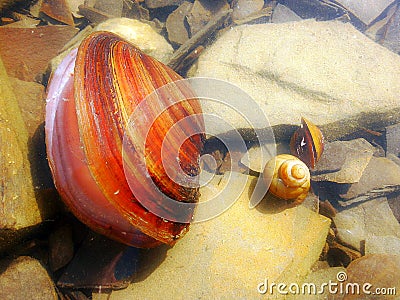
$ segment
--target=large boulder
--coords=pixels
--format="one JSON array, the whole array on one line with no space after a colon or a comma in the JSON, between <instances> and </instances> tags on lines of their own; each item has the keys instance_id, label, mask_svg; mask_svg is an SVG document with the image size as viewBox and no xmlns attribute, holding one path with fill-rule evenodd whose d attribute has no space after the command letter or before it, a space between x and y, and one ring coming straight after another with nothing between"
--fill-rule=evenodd
<instances>
[{"instance_id":1,"label":"large boulder","mask_svg":"<svg viewBox=\"0 0 400 300\"><path fill-rule=\"evenodd\" d=\"M369 39L349 24L337 21L319 22L312 20L279 24L268 24L246 25L234 27L223 34L201 55L196 66L190 70L189 76L203 76L221 79L237 85L250 95L257 103L260 109L267 115L272 126L299 125L301 115L321 126L328 139L334 139L353 131L358 127L383 126L400 121L399 93L400 87L400 57ZM204 107L204 111L220 114L224 120L228 120L238 128L249 128L245 118L240 118L229 109L222 110L209 100Z\"/></svg>"}]
</instances>

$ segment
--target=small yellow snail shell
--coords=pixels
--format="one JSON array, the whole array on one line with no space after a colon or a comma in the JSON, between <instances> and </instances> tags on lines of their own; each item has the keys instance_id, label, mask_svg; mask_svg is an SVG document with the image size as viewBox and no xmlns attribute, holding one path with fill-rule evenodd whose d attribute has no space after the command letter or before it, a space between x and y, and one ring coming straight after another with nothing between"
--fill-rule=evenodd
<instances>
[{"instance_id":1,"label":"small yellow snail shell","mask_svg":"<svg viewBox=\"0 0 400 300\"><path fill-rule=\"evenodd\" d=\"M310 188L310 173L306 164L296 157L288 154L281 154L268 161L263 172L263 179L268 185L270 182L269 191L270 193L279 198L286 200L292 200L295 205L302 203L306 197Z\"/></svg>"}]
</instances>

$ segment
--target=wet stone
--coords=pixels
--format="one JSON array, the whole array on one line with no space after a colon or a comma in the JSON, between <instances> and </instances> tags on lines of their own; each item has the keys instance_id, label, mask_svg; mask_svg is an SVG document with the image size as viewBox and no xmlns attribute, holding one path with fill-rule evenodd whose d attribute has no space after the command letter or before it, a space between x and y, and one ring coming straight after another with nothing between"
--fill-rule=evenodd
<instances>
[{"instance_id":1,"label":"wet stone","mask_svg":"<svg viewBox=\"0 0 400 300\"><path fill-rule=\"evenodd\" d=\"M252 14L256 13L262 9L264 5L264 0L237 0L234 5L233 7L232 18L233 20L237 20L245 18Z\"/></svg>"},{"instance_id":2,"label":"wet stone","mask_svg":"<svg viewBox=\"0 0 400 300\"><path fill-rule=\"evenodd\" d=\"M372 292L374 287L387 288L391 288L393 294L393 287L397 294L388 295L378 299L397 299L398 296L392 296L397 295L400 288L400 256L391 254L368 254L352 262L347 268L347 278L346 282L354 283L358 283L362 286L365 283L369 283L371 287L370 290ZM344 298L347 299L355 300L360 299L360 294L349 295ZM374 299L372 297L367 299ZM366 299L368 298L361 298Z\"/></svg>"},{"instance_id":3,"label":"wet stone","mask_svg":"<svg viewBox=\"0 0 400 300\"><path fill-rule=\"evenodd\" d=\"M109 19L115 17L113 16L108 14L91 6L89 6L85 4L86 5L80 5L79 8L79 14L85 17L90 23L97 24L105 21Z\"/></svg>"},{"instance_id":4,"label":"wet stone","mask_svg":"<svg viewBox=\"0 0 400 300\"><path fill-rule=\"evenodd\" d=\"M37 192L35 181L32 174L33 164L29 156L30 151L29 146L31 139L26 129L24 117L21 113L16 96L13 91L12 86L0 58L0 141L0 177L2 181L0 192L0 197L2 201L0 212L0 251L2 251L3 243L7 244L12 240L18 239L55 213L54 204L50 199L45 197L40 198Z\"/></svg>"},{"instance_id":5,"label":"wet stone","mask_svg":"<svg viewBox=\"0 0 400 300\"><path fill-rule=\"evenodd\" d=\"M394 162L398 165L400 166L400 157L397 156L391 153L387 153L386 158L387 158Z\"/></svg>"},{"instance_id":6,"label":"wet stone","mask_svg":"<svg viewBox=\"0 0 400 300\"><path fill-rule=\"evenodd\" d=\"M204 48L201 44L219 28L229 16L232 10L224 10L212 17L210 21L193 36L183 44L175 51L167 65L174 70L179 70L185 60L190 59L191 56L198 57L197 53L199 50L201 54Z\"/></svg>"},{"instance_id":7,"label":"wet stone","mask_svg":"<svg viewBox=\"0 0 400 300\"><path fill-rule=\"evenodd\" d=\"M84 0L67 0L68 5L71 10L72 14L76 17L80 17L82 16L78 14L80 5L83 5L88 1Z\"/></svg>"},{"instance_id":8,"label":"wet stone","mask_svg":"<svg viewBox=\"0 0 400 300\"><path fill-rule=\"evenodd\" d=\"M373 236L394 236L400 238L400 225L394 216L386 198L380 198L371 200L354 207L346 209L336 214L333 220L337 228L337 235L341 240L359 250L361 249L360 242Z\"/></svg>"},{"instance_id":9,"label":"wet stone","mask_svg":"<svg viewBox=\"0 0 400 300\"><path fill-rule=\"evenodd\" d=\"M301 20L301 17L287 7L283 5L278 3L276 7L274 9L272 16L272 23L281 23L288 22L297 21Z\"/></svg>"},{"instance_id":10,"label":"wet stone","mask_svg":"<svg viewBox=\"0 0 400 300\"><path fill-rule=\"evenodd\" d=\"M4 260L0 262L0 299L24 299L57 300L58 298L54 285L46 270L43 267L38 260L28 257L20 257L14 260Z\"/></svg>"},{"instance_id":11,"label":"wet stone","mask_svg":"<svg viewBox=\"0 0 400 300\"><path fill-rule=\"evenodd\" d=\"M357 183L353 183L345 193L340 194L340 197L344 200L340 203L345 206L354 203L383 196L386 196L392 193L400 190L400 166L391 160L384 157L372 157L361 178Z\"/></svg>"},{"instance_id":12,"label":"wet stone","mask_svg":"<svg viewBox=\"0 0 400 300\"><path fill-rule=\"evenodd\" d=\"M329 181L339 183L355 183L359 181L372 157L375 149L369 142L364 139L357 139L349 141L337 141L325 144L323 153L314 170L312 170L311 177L313 181Z\"/></svg>"},{"instance_id":13,"label":"wet stone","mask_svg":"<svg viewBox=\"0 0 400 300\"><path fill-rule=\"evenodd\" d=\"M263 172L263 170L267 162L274 157L275 153L273 152L272 151L273 147L265 145L261 146L259 146L251 147L243 156L240 161L243 165L252 170L256 172Z\"/></svg>"},{"instance_id":14,"label":"wet stone","mask_svg":"<svg viewBox=\"0 0 400 300\"><path fill-rule=\"evenodd\" d=\"M396 10L396 6L392 5L386 12L379 17L377 21L372 23L365 31L365 35L369 37L373 40L379 43L383 44L386 33L387 27L389 25L390 21Z\"/></svg>"},{"instance_id":15,"label":"wet stone","mask_svg":"<svg viewBox=\"0 0 400 300\"><path fill-rule=\"evenodd\" d=\"M391 153L399 157L400 153L400 124L394 124L396 125L389 126L385 128L385 147L386 153Z\"/></svg>"},{"instance_id":16,"label":"wet stone","mask_svg":"<svg viewBox=\"0 0 400 300\"><path fill-rule=\"evenodd\" d=\"M241 19L237 19L232 22L237 25L250 24L258 24L269 23L271 18L272 12L272 7L268 6L256 12L251 14L248 16Z\"/></svg>"},{"instance_id":17,"label":"wet stone","mask_svg":"<svg viewBox=\"0 0 400 300\"><path fill-rule=\"evenodd\" d=\"M29 136L32 138L40 125L44 122L45 112L45 95L44 86L35 82L22 81L16 78L10 78L10 82L17 100L23 116L24 120Z\"/></svg>"},{"instance_id":18,"label":"wet stone","mask_svg":"<svg viewBox=\"0 0 400 300\"><path fill-rule=\"evenodd\" d=\"M355 16L366 25L368 25L372 22L389 6L396 1L392 0L384 0L377 2L373 0L336 0L336 2L340 4L352 14Z\"/></svg>"},{"instance_id":19,"label":"wet stone","mask_svg":"<svg viewBox=\"0 0 400 300\"><path fill-rule=\"evenodd\" d=\"M15 77L21 80L30 81L34 81L38 75L45 73L47 66L49 60L58 54L61 49L78 31L78 29L70 26L52 26L41 26L34 29L28 28L6 28L0 27L0 55L7 70L7 74L11 77Z\"/></svg>"},{"instance_id":20,"label":"wet stone","mask_svg":"<svg viewBox=\"0 0 400 300\"><path fill-rule=\"evenodd\" d=\"M37 26L40 22L40 20L28 17L26 17L21 20L5 25L1 26L3 27L14 28L36 28Z\"/></svg>"},{"instance_id":21,"label":"wet stone","mask_svg":"<svg viewBox=\"0 0 400 300\"><path fill-rule=\"evenodd\" d=\"M236 26L220 35L213 44L202 53L197 62L189 72L190 76L214 77L235 84L252 97L268 118L270 124L276 133L276 140L289 139L290 131L284 129L289 125L297 125L301 115L321 128L327 141L332 141L347 136L358 128L375 128L383 127L399 122L400 114L398 95L400 83L396 78L400 77L400 60L399 56L371 40L349 24L336 21L324 22L317 22L313 20L278 24L274 23ZM258 124L251 126L243 119L232 113L232 109L216 110L217 104L208 102L202 107L205 113L217 111L222 118L239 129L253 130L258 128ZM209 128L206 123L207 132L221 133L225 128Z\"/></svg>"},{"instance_id":22,"label":"wet stone","mask_svg":"<svg viewBox=\"0 0 400 300\"><path fill-rule=\"evenodd\" d=\"M141 20L146 20L150 22L150 14L149 9L148 9L140 4L139 2L135 1L130 1L128 4L125 0L124 2L126 5L122 13L124 17ZM160 22L157 18L153 18L154 26L157 30L161 30L164 26L164 24Z\"/></svg>"},{"instance_id":23,"label":"wet stone","mask_svg":"<svg viewBox=\"0 0 400 300\"><path fill-rule=\"evenodd\" d=\"M2 10L12 6L13 5L17 3L19 3L23 1L21 0L0 0L0 11L2 11Z\"/></svg>"},{"instance_id":24,"label":"wet stone","mask_svg":"<svg viewBox=\"0 0 400 300\"><path fill-rule=\"evenodd\" d=\"M385 37L383 43L384 46L396 53L400 53L400 33L398 29L399 29L400 19L400 6L398 5L390 22L387 24L388 26L385 32Z\"/></svg>"},{"instance_id":25,"label":"wet stone","mask_svg":"<svg viewBox=\"0 0 400 300\"><path fill-rule=\"evenodd\" d=\"M49 259L50 267L53 272L63 267L72 259L74 252L74 246L72 238L72 231L71 227L67 225L63 225L51 233L49 237Z\"/></svg>"},{"instance_id":26,"label":"wet stone","mask_svg":"<svg viewBox=\"0 0 400 300\"><path fill-rule=\"evenodd\" d=\"M66 288L102 288L106 289L113 288L118 289L127 287L129 283L138 271L139 265L139 258L141 250L121 244L94 233L90 233L83 242L76 254L57 283L58 286Z\"/></svg>"},{"instance_id":27,"label":"wet stone","mask_svg":"<svg viewBox=\"0 0 400 300\"><path fill-rule=\"evenodd\" d=\"M400 238L395 236L372 236L365 239L365 254L377 254L375 253L393 254L400 255Z\"/></svg>"},{"instance_id":28,"label":"wet stone","mask_svg":"<svg viewBox=\"0 0 400 300\"><path fill-rule=\"evenodd\" d=\"M327 262L328 260L329 265L334 266L347 266L351 263L350 262L360 257L361 257L361 255L360 251L352 249L352 248L345 246L340 243L339 243L334 240L335 241L329 241L328 243L329 245L328 250L326 256Z\"/></svg>"},{"instance_id":29,"label":"wet stone","mask_svg":"<svg viewBox=\"0 0 400 300\"><path fill-rule=\"evenodd\" d=\"M170 42L181 45L189 38L189 34L187 28L186 21L186 17L190 11L192 7L192 2L184 1L178 8L169 15L166 21L166 26L168 34L168 38Z\"/></svg>"},{"instance_id":30,"label":"wet stone","mask_svg":"<svg viewBox=\"0 0 400 300\"><path fill-rule=\"evenodd\" d=\"M394 195L390 195L388 198L389 205L392 210L392 211L394 215L400 224L400 194L396 194Z\"/></svg>"},{"instance_id":31,"label":"wet stone","mask_svg":"<svg viewBox=\"0 0 400 300\"><path fill-rule=\"evenodd\" d=\"M36 189L36 197L44 198L45 203L53 203L57 201L58 196L54 188L53 182L48 164L44 140L44 133L45 103L45 93L43 85L35 82L31 82L20 80L16 78L9 78L14 93L23 118L28 135L28 157L31 164L30 169L32 176L34 185Z\"/></svg>"},{"instance_id":32,"label":"wet stone","mask_svg":"<svg viewBox=\"0 0 400 300\"><path fill-rule=\"evenodd\" d=\"M312 18L323 20L331 20L344 13L344 9L340 6L331 1L327 3L319 0L308 0L304 1L294 0L285 0L285 5L293 11L303 19L307 19Z\"/></svg>"},{"instance_id":33,"label":"wet stone","mask_svg":"<svg viewBox=\"0 0 400 300\"><path fill-rule=\"evenodd\" d=\"M184 0L145 0L145 3L148 8L158 8L168 6L176 5L180 5Z\"/></svg>"},{"instance_id":34,"label":"wet stone","mask_svg":"<svg viewBox=\"0 0 400 300\"><path fill-rule=\"evenodd\" d=\"M190 29L190 33L192 37L196 33L202 28L211 20L213 16L220 12L224 10L228 10L230 8L228 3L224 0L217 0L213 1L207 0L195 0L190 12L187 16L187 21L189 25Z\"/></svg>"},{"instance_id":35,"label":"wet stone","mask_svg":"<svg viewBox=\"0 0 400 300\"><path fill-rule=\"evenodd\" d=\"M151 269L140 276L126 289L112 292L110 299L129 299L133 298L150 299L192 299L213 297L218 299L245 298L253 299L261 296L257 291L257 285L266 278L276 282L297 282L304 278L312 266L318 259L325 241L330 224L330 220L302 206L277 213L268 213L268 204L265 202L253 209L249 209L249 197L255 178L241 174L236 174L233 181L229 182L229 176L234 176L232 172L223 176L214 176L209 184L201 189L201 200L211 200L222 192L221 200L239 198L227 211L216 217L203 222L193 223L186 235L163 255L158 254L159 260L142 262ZM248 180L243 191L238 190L244 180Z\"/></svg>"},{"instance_id":36,"label":"wet stone","mask_svg":"<svg viewBox=\"0 0 400 300\"><path fill-rule=\"evenodd\" d=\"M64 0L42 0L41 8L40 9L39 16L44 19L50 24L56 23L60 22L74 27L74 21L68 3Z\"/></svg>"},{"instance_id":37,"label":"wet stone","mask_svg":"<svg viewBox=\"0 0 400 300\"><path fill-rule=\"evenodd\" d=\"M120 17L122 16L123 4L124 0L115 0L111 1L107 0L97 0L94 6L94 8L99 10L105 12L105 13L115 17Z\"/></svg>"}]
</instances>

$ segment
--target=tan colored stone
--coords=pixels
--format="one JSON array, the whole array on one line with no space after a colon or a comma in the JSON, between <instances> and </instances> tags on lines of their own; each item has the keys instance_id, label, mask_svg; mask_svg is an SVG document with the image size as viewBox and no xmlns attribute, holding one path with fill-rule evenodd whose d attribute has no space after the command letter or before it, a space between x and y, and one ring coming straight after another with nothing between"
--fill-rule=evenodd
<instances>
[{"instance_id":1,"label":"tan colored stone","mask_svg":"<svg viewBox=\"0 0 400 300\"><path fill-rule=\"evenodd\" d=\"M45 95L44 86L35 82L29 82L20 80L16 78L10 78L10 82L19 105L29 136L33 137L36 131L40 125L44 122L45 114Z\"/></svg>"},{"instance_id":2,"label":"tan colored stone","mask_svg":"<svg viewBox=\"0 0 400 300\"><path fill-rule=\"evenodd\" d=\"M320 300L326 299L329 294L328 286L325 286L326 283L327 285L330 281L338 284L337 275L340 272L345 272L345 267L335 267L329 268L324 268L311 273L307 276L303 282L299 284L299 288L305 287L305 293L300 293L288 296L287 299L299 299L299 297L303 297L307 299L313 299L311 300L322 299Z\"/></svg>"},{"instance_id":3,"label":"tan colored stone","mask_svg":"<svg viewBox=\"0 0 400 300\"><path fill-rule=\"evenodd\" d=\"M237 0L234 5L233 7L232 18L234 20L242 19L247 17L252 14L256 13L262 9L264 5L264 1L262 0Z\"/></svg>"},{"instance_id":4,"label":"tan colored stone","mask_svg":"<svg viewBox=\"0 0 400 300\"><path fill-rule=\"evenodd\" d=\"M393 192L400 190L400 166L393 161L385 157L372 157L358 182L352 184L346 192L340 195L344 200L342 205L347 205L356 202L387 195Z\"/></svg>"},{"instance_id":5,"label":"tan colored stone","mask_svg":"<svg viewBox=\"0 0 400 300\"><path fill-rule=\"evenodd\" d=\"M8 260L0 262L2 272L0 275L0 298L6 300L22 299L43 300L57 300L58 298L57 294L52 281L46 271L38 261L29 257L20 257L13 261L8 261Z\"/></svg>"},{"instance_id":6,"label":"tan colored stone","mask_svg":"<svg viewBox=\"0 0 400 300\"><path fill-rule=\"evenodd\" d=\"M323 154L317 164L315 169L313 170L311 178L315 181L329 181L339 183L354 183L359 182L373 155L375 149L369 142L362 138L349 141L335 141L331 143L326 143Z\"/></svg>"},{"instance_id":7,"label":"tan colored stone","mask_svg":"<svg viewBox=\"0 0 400 300\"><path fill-rule=\"evenodd\" d=\"M29 157L29 149L30 137L26 129L25 124L10 82L0 58L0 167L0 178L1 183L0 196L2 200L2 204L0 210L0 252L14 243L31 231L37 225L50 216L54 211L54 202L48 197L50 194L40 193L40 191L35 189L36 182L32 176L33 169Z\"/></svg>"},{"instance_id":8,"label":"tan colored stone","mask_svg":"<svg viewBox=\"0 0 400 300\"><path fill-rule=\"evenodd\" d=\"M359 299L398 299L398 292L400 288L400 256L391 254L369 254L351 262L347 269L347 278L346 282L353 283L357 283L360 287L360 294L355 293L346 295L344 298L336 297L334 299L358 300ZM362 288L364 284L368 284L367 289L371 294L367 295L363 292ZM385 292L385 295L376 296L375 292Z\"/></svg>"},{"instance_id":9,"label":"tan colored stone","mask_svg":"<svg viewBox=\"0 0 400 300\"><path fill-rule=\"evenodd\" d=\"M384 0L377 2L370 0L337 0L336 2L338 3L365 24L368 25L379 17L389 6L393 4L394 0Z\"/></svg>"},{"instance_id":10,"label":"tan colored stone","mask_svg":"<svg viewBox=\"0 0 400 300\"><path fill-rule=\"evenodd\" d=\"M214 16L223 11L229 9L229 5L226 0L216 0L212 1L204 0L195 0L192 7L190 12L187 16L187 23L189 24L191 36L193 36L211 20Z\"/></svg>"},{"instance_id":11,"label":"tan colored stone","mask_svg":"<svg viewBox=\"0 0 400 300\"><path fill-rule=\"evenodd\" d=\"M365 239L365 254L393 254L400 255L400 238L395 236L372 236Z\"/></svg>"},{"instance_id":12,"label":"tan colored stone","mask_svg":"<svg viewBox=\"0 0 400 300\"><path fill-rule=\"evenodd\" d=\"M348 23L337 22L318 22L314 20L306 20L279 24L263 24L238 26L224 32L199 58L196 68L189 73L194 76L206 76L225 80L239 86L252 97L267 116L272 126L297 125L301 116L310 120L321 128L328 140L336 139L363 127L367 128L392 124L400 119L400 113L398 93L400 89L400 59L398 55L384 48L368 38ZM205 113L212 112L221 115L223 119L239 128L250 128L245 119L240 119L227 108L216 110L210 101L203 109Z\"/></svg>"},{"instance_id":13,"label":"tan colored stone","mask_svg":"<svg viewBox=\"0 0 400 300\"><path fill-rule=\"evenodd\" d=\"M1 193L2 205L0 211L0 229L20 229L38 224L42 219L38 204L35 198L35 193L33 185L33 181L30 171L30 164L28 160L28 136L25 125L9 80L2 63L0 62L0 80L1 78L0 90L0 167L2 186Z\"/></svg>"},{"instance_id":14,"label":"tan colored stone","mask_svg":"<svg viewBox=\"0 0 400 300\"><path fill-rule=\"evenodd\" d=\"M340 212L334 217L334 221L337 228L338 236L341 240L354 247L355 249L360 250L360 242L372 236L395 236L400 238L400 225L394 216L385 197L377 199L368 201L352 208L347 209Z\"/></svg>"},{"instance_id":15,"label":"tan colored stone","mask_svg":"<svg viewBox=\"0 0 400 300\"><path fill-rule=\"evenodd\" d=\"M275 153L270 153L272 148L271 147L271 146L264 145L262 146L256 146L249 149L241 159L241 163L250 169L257 172L262 172L267 162L271 159L277 154Z\"/></svg>"},{"instance_id":16,"label":"tan colored stone","mask_svg":"<svg viewBox=\"0 0 400 300\"><path fill-rule=\"evenodd\" d=\"M298 281L306 275L312 265L318 258L324 244L330 223L328 219L309 210L302 206L277 213L268 213L268 203L264 202L254 209L249 209L249 195L252 191L255 178L240 174L236 177L237 182L229 182L227 173L223 176L215 176L207 186L201 189L202 195L200 201L209 200L223 190L230 189L222 199L238 197L237 203L219 216L207 221L192 224L188 233L172 248L168 250L164 260L145 276L138 275L139 280L131 284L127 289L113 292L110 299L128 299L132 297L146 299L192 299L204 297L209 298L249 298L266 297L257 293L257 285L267 278L271 281ZM235 188L244 182L246 183L244 191L239 194ZM151 261L147 267L152 270Z\"/></svg>"},{"instance_id":17,"label":"tan colored stone","mask_svg":"<svg viewBox=\"0 0 400 300\"><path fill-rule=\"evenodd\" d=\"M184 43L185 41L189 39L189 33L186 27L186 17L190 10L193 4L185 0L180 6L169 15L166 21L166 27L168 34L168 38L170 42L175 43L180 45Z\"/></svg>"}]
</instances>

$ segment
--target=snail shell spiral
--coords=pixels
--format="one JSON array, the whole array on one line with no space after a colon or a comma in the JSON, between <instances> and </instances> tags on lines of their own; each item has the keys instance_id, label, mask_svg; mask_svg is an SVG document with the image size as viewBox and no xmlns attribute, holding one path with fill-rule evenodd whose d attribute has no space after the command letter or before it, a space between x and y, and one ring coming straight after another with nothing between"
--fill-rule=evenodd
<instances>
[{"instance_id":1,"label":"snail shell spiral","mask_svg":"<svg viewBox=\"0 0 400 300\"><path fill-rule=\"evenodd\" d=\"M279 198L286 200L294 200L295 204L299 204L303 202L307 195L310 188L310 173L308 167L299 159L294 156L287 154L281 154L267 162L263 174L265 182L270 182L269 191L270 193Z\"/></svg>"}]
</instances>

